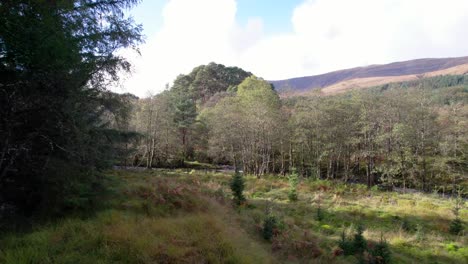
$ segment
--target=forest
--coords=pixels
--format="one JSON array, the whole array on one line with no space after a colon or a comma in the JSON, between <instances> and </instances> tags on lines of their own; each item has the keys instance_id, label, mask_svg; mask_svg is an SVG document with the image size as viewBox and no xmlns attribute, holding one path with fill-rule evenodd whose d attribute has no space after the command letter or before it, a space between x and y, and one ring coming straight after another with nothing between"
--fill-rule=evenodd
<instances>
[{"instance_id":1,"label":"forest","mask_svg":"<svg viewBox=\"0 0 468 264\"><path fill-rule=\"evenodd\" d=\"M0 263L388 263L429 263L464 263L468 258L464 227L467 214L465 203L468 193L468 75L451 75L432 77L324 96L318 87L308 96L287 96L278 92L270 82L238 67L212 63L198 66L188 73L182 73L161 93L141 98L129 93L117 93L110 90L132 71L132 64L118 52L123 49L138 50L144 39L142 28L124 11L138 4L139 0L97 0L51 1L7 0L0 2Z\"/></svg>"},{"instance_id":2,"label":"forest","mask_svg":"<svg viewBox=\"0 0 468 264\"><path fill-rule=\"evenodd\" d=\"M196 161L217 165L239 166L245 173L260 176L271 174L286 175L295 167L302 177L364 183L370 188L375 185L390 187L412 188L430 192L451 193L466 192L468 125L467 90L468 78L464 76L445 76L429 78L407 83L398 83L332 96L322 96L318 90L313 96L282 98L268 82L242 70L212 63L208 65L195 68L189 75L179 75L172 87L161 94L145 99L130 99L131 105L129 111L127 129L141 135L130 146L134 152L122 163L127 166L166 167L184 167L186 161Z\"/></svg>"}]
</instances>

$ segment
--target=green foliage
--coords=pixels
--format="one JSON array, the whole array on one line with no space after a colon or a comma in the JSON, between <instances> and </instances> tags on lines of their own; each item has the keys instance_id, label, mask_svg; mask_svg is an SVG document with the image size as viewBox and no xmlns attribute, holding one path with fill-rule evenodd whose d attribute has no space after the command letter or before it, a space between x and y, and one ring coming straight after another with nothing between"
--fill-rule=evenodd
<instances>
[{"instance_id":1,"label":"green foliage","mask_svg":"<svg viewBox=\"0 0 468 264\"><path fill-rule=\"evenodd\" d=\"M364 229L362 225L358 225L356 229L356 231L351 240L349 240L346 236L345 229L343 232L341 236L341 240L339 242L339 246L343 251L345 255L352 255L357 254L362 255L363 252L367 250L367 242L363 235Z\"/></svg>"},{"instance_id":2,"label":"green foliage","mask_svg":"<svg viewBox=\"0 0 468 264\"><path fill-rule=\"evenodd\" d=\"M315 216L317 221L323 221L325 217L325 215L322 208L319 205L319 208L318 206L316 210L316 214Z\"/></svg>"},{"instance_id":3,"label":"green foliage","mask_svg":"<svg viewBox=\"0 0 468 264\"><path fill-rule=\"evenodd\" d=\"M343 230L339 241L338 246L343 250L343 254L346 255L352 255L355 253L354 249L354 245L352 241L353 240L349 240L346 235L346 230Z\"/></svg>"},{"instance_id":4,"label":"green foliage","mask_svg":"<svg viewBox=\"0 0 468 264\"><path fill-rule=\"evenodd\" d=\"M450 223L449 230L450 233L454 235L458 235L459 234L464 230L463 223L460 218L456 217L458 218L453 219Z\"/></svg>"},{"instance_id":5,"label":"green foliage","mask_svg":"<svg viewBox=\"0 0 468 264\"><path fill-rule=\"evenodd\" d=\"M370 254L372 255L375 260L374 264L375 263L383 264L387 264L391 263L391 252L388 244L386 240L384 238L382 233L381 237L379 242L375 245L373 249L370 250Z\"/></svg>"},{"instance_id":6,"label":"green foliage","mask_svg":"<svg viewBox=\"0 0 468 264\"><path fill-rule=\"evenodd\" d=\"M0 234L0 263L9 264L48 263L259 263L272 261L270 254L259 242L249 237L233 218L228 216L236 214L231 208L221 208L213 205L208 197L203 195L199 186L182 181L178 178L127 171L123 173L115 172L111 175L116 181L116 193L111 197L99 197L106 200L112 206L90 217L82 219L69 217L34 229L36 231ZM147 204L151 214L139 209L143 203ZM155 214L155 212L165 212L165 214Z\"/></svg>"},{"instance_id":7,"label":"green foliage","mask_svg":"<svg viewBox=\"0 0 468 264\"><path fill-rule=\"evenodd\" d=\"M452 234L457 235L464 231L463 223L459 216L460 215L460 211L464 202L461 196L459 194L459 198L458 196L455 201L455 205L452 211L455 216L455 219L452 220L450 224L449 231Z\"/></svg>"},{"instance_id":8,"label":"green foliage","mask_svg":"<svg viewBox=\"0 0 468 264\"><path fill-rule=\"evenodd\" d=\"M367 242L363 235L364 229L364 228L360 223L357 227L356 232L354 235L353 242L353 247L354 253L361 254L367 249Z\"/></svg>"},{"instance_id":9,"label":"green foliage","mask_svg":"<svg viewBox=\"0 0 468 264\"><path fill-rule=\"evenodd\" d=\"M122 149L133 133L123 129L129 117L126 98L106 91L106 87L119 80L122 72L130 72L130 64L122 57L117 55L116 50L135 47L142 42L141 29L131 18L127 18L124 11L136 4L137 0L101 1L97 5L95 0L69 1L20 1L2 1L0 8L0 193L0 206L7 204L14 206L18 214L28 217L37 216L41 210L45 216L51 216L71 208L79 208L91 205L95 193L99 192L101 178L98 172L108 168L126 153Z\"/></svg>"},{"instance_id":10,"label":"green foliage","mask_svg":"<svg viewBox=\"0 0 468 264\"><path fill-rule=\"evenodd\" d=\"M450 252L455 252L459 250L459 246L457 244L453 243L450 243L446 245L446 250Z\"/></svg>"},{"instance_id":11,"label":"green foliage","mask_svg":"<svg viewBox=\"0 0 468 264\"><path fill-rule=\"evenodd\" d=\"M422 241L425 239L425 234L423 226L420 224L419 223L416 227L416 240L421 242Z\"/></svg>"},{"instance_id":12,"label":"green foliage","mask_svg":"<svg viewBox=\"0 0 468 264\"><path fill-rule=\"evenodd\" d=\"M184 75L188 81L185 86L192 95L195 101L203 105L209 101L214 95L223 93L224 92L235 92L237 89L237 85L253 74L236 67L227 67L221 64L217 64L212 62L207 65L202 65L195 68L187 75Z\"/></svg>"},{"instance_id":13,"label":"green foliage","mask_svg":"<svg viewBox=\"0 0 468 264\"><path fill-rule=\"evenodd\" d=\"M273 237L277 228L278 222L276 216L272 215L273 214L268 214L264 220L263 223L262 231L262 235L265 240L271 240Z\"/></svg>"},{"instance_id":14,"label":"green foliage","mask_svg":"<svg viewBox=\"0 0 468 264\"><path fill-rule=\"evenodd\" d=\"M281 98L267 81L236 68L211 63L194 68L191 73L179 76L167 93L172 97L169 110L159 112L153 120L157 124L140 147L141 156L151 156L157 167L169 163L181 165L172 161L182 158L217 164L232 164L242 159L244 173L260 176L272 173L286 174L289 167L295 166L302 176L319 180L324 178L365 184L374 194L379 187L390 191L394 188L406 188L449 193L466 184L466 167L467 157L465 153L468 131L466 120L468 95L465 76L443 76L402 83L390 84L380 87L329 96L319 96L312 94L308 97ZM291 190L292 201L297 195L297 191ZM155 105L165 104L156 100ZM167 119L172 122L160 122ZM159 95L154 98L165 98Z\"/></svg>"},{"instance_id":15,"label":"green foliage","mask_svg":"<svg viewBox=\"0 0 468 264\"><path fill-rule=\"evenodd\" d=\"M298 175L295 168L293 168L291 173L288 178L289 184L289 189L288 196L289 200L293 202L298 200L297 188L299 180L298 177Z\"/></svg>"},{"instance_id":16,"label":"green foliage","mask_svg":"<svg viewBox=\"0 0 468 264\"><path fill-rule=\"evenodd\" d=\"M242 175L242 174L237 171L236 171L232 178L230 185L231 190L232 192L235 204L239 206L240 205L244 203L246 199L243 193L245 186L244 179Z\"/></svg>"},{"instance_id":17,"label":"green foliage","mask_svg":"<svg viewBox=\"0 0 468 264\"><path fill-rule=\"evenodd\" d=\"M304 179L301 186L303 202L287 203L288 183L284 177L261 177L244 176L245 186L244 194L250 197L256 192L256 198L249 199L249 207L239 210L233 209L226 201L225 191L233 175L229 173L197 172L193 175L188 174L186 169L176 170L159 169L149 170L132 170L128 169L108 172L106 187L116 191L105 195L100 194L97 198L106 204L108 208L84 218L68 218L32 228L34 232L15 232L0 226L8 234L0 234L0 263L46 263L52 260L58 263L114 263L192 262L197 263L269 263L272 259L280 263L322 262L327 263L382 263L390 247L392 263L465 263L468 251L463 236L455 237L445 232L449 211L453 206L452 200L419 193L375 192L369 197L365 189L354 184L344 185L331 181ZM368 227L365 238L369 244L362 255L354 254L343 256L346 245L353 247L355 229L335 240L335 234L341 234L340 226L351 226L357 220ZM310 202L324 186L322 208L327 208L326 222L314 221L316 204ZM263 242L263 225L272 208L277 220L270 243ZM409 233L398 231L404 216L416 227L421 226L425 231L425 239L418 239L417 231ZM461 208L459 217L464 220L468 212ZM385 235L387 246L378 245L383 240L381 234ZM272 201L272 192L277 199Z\"/></svg>"},{"instance_id":18,"label":"green foliage","mask_svg":"<svg viewBox=\"0 0 468 264\"><path fill-rule=\"evenodd\" d=\"M401 226L402 229L407 232L411 232L415 230L414 229L413 225L409 222L407 218L403 218Z\"/></svg>"},{"instance_id":19,"label":"green foliage","mask_svg":"<svg viewBox=\"0 0 468 264\"><path fill-rule=\"evenodd\" d=\"M354 235L352 239L348 239L346 236L345 230L343 230L338 246L342 249L344 255L357 255L361 263L378 263L387 264L391 262L391 253L390 248L386 240L384 238L382 233L380 239L374 246L369 247L367 240L363 237L364 228L359 224Z\"/></svg>"}]
</instances>

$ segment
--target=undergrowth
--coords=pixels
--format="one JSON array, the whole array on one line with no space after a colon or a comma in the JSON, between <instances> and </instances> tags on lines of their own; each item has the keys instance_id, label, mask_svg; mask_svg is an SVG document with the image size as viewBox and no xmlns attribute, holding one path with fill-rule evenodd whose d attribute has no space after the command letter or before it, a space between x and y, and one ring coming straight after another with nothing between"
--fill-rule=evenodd
<instances>
[{"instance_id":1,"label":"undergrowth","mask_svg":"<svg viewBox=\"0 0 468 264\"><path fill-rule=\"evenodd\" d=\"M231 191L232 173L216 173L204 171L189 171L185 170L116 171L107 173L116 186L108 186L115 190L113 196L105 198L106 208L87 218L65 218L55 223L37 226L34 231L23 233L6 233L0 237L0 263L241 263L460 263L468 263L466 228L460 228L458 233L453 232L453 200L424 194L402 194L369 189L362 185L318 180L304 179L294 184L295 193L301 198L291 203L290 195L292 190L289 177L265 176L260 179L247 175L243 176L244 185L243 194L247 202L234 206L231 202ZM468 212L464 203L458 202L457 219L468 219Z\"/></svg>"}]
</instances>

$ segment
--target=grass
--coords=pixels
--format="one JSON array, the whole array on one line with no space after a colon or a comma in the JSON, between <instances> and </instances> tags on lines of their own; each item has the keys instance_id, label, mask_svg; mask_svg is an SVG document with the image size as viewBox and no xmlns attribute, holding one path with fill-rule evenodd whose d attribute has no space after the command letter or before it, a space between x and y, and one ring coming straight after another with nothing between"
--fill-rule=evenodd
<instances>
[{"instance_id":1,"label":"grass","mask_svg":"<svg viewBox=\"0 0 468 264\"><path fill-rule=\"evenodd\" d=\"M365 227L364 236L370 244L376 243L383 236L389 244L392 255L392 263L468 263L467 237L463 234L458 236L451 235L448 230L452 217L453 200L422 194L401 194L368 189L361 185L348 185L327 181L301 180L298 186L298 201L292 202L288 199L289 186L287 178L269 176L260 178L245 176L246 184L245 193L249 203L240 207L232 207L229 183L232 175L225 173L208 173L204 171L166 170L136 171L114 171L107 173L113 181L114 194L106 198L107 208L88 218L67 218L53 224L38 226L33 232L4 234L0 239L0 263L234 263L359 263L356 256L342 256L337 246L343 230L349 233L360 223ZM267 215L273 215L277 220L273 238L269 241L262 239L262 225ZM460 219L468 219L468 211L464 208L460 212ZM318 207L321 207L320 219L316 218Z\"/></svg>"}]
</instances>

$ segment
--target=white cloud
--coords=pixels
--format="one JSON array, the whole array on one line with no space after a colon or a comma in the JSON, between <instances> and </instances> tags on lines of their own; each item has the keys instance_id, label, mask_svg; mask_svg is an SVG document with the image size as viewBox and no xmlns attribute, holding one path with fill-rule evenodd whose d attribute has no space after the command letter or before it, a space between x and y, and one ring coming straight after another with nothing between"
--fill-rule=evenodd
<instances>
[{"instance_id":1,"label":"white cloud","mask_svg":"<svg viewBox=\"0 0 468 264\"><path fill-rule=\"evenodd\" d=\"M427 57L468 56L467 34L468 22L468 1L462 0L306 0L294 10L292 18L293 31L287 34L267 35L263 33L263 22L261 18L251 18L246 25L239 25L235 18L237 9L236 0L170 0L163 10L164 23L160 31L154 36L150 36L147 43L142 48L142 57L134 59L136 73L125 83L126 91L142 96L149 90L156 92L160 91L180 73L188 73L193 67L213 61L227 65L236 65L267 79L281 79L322 73L328 71L364 65Z\"/></svg>"}]
</instances>

